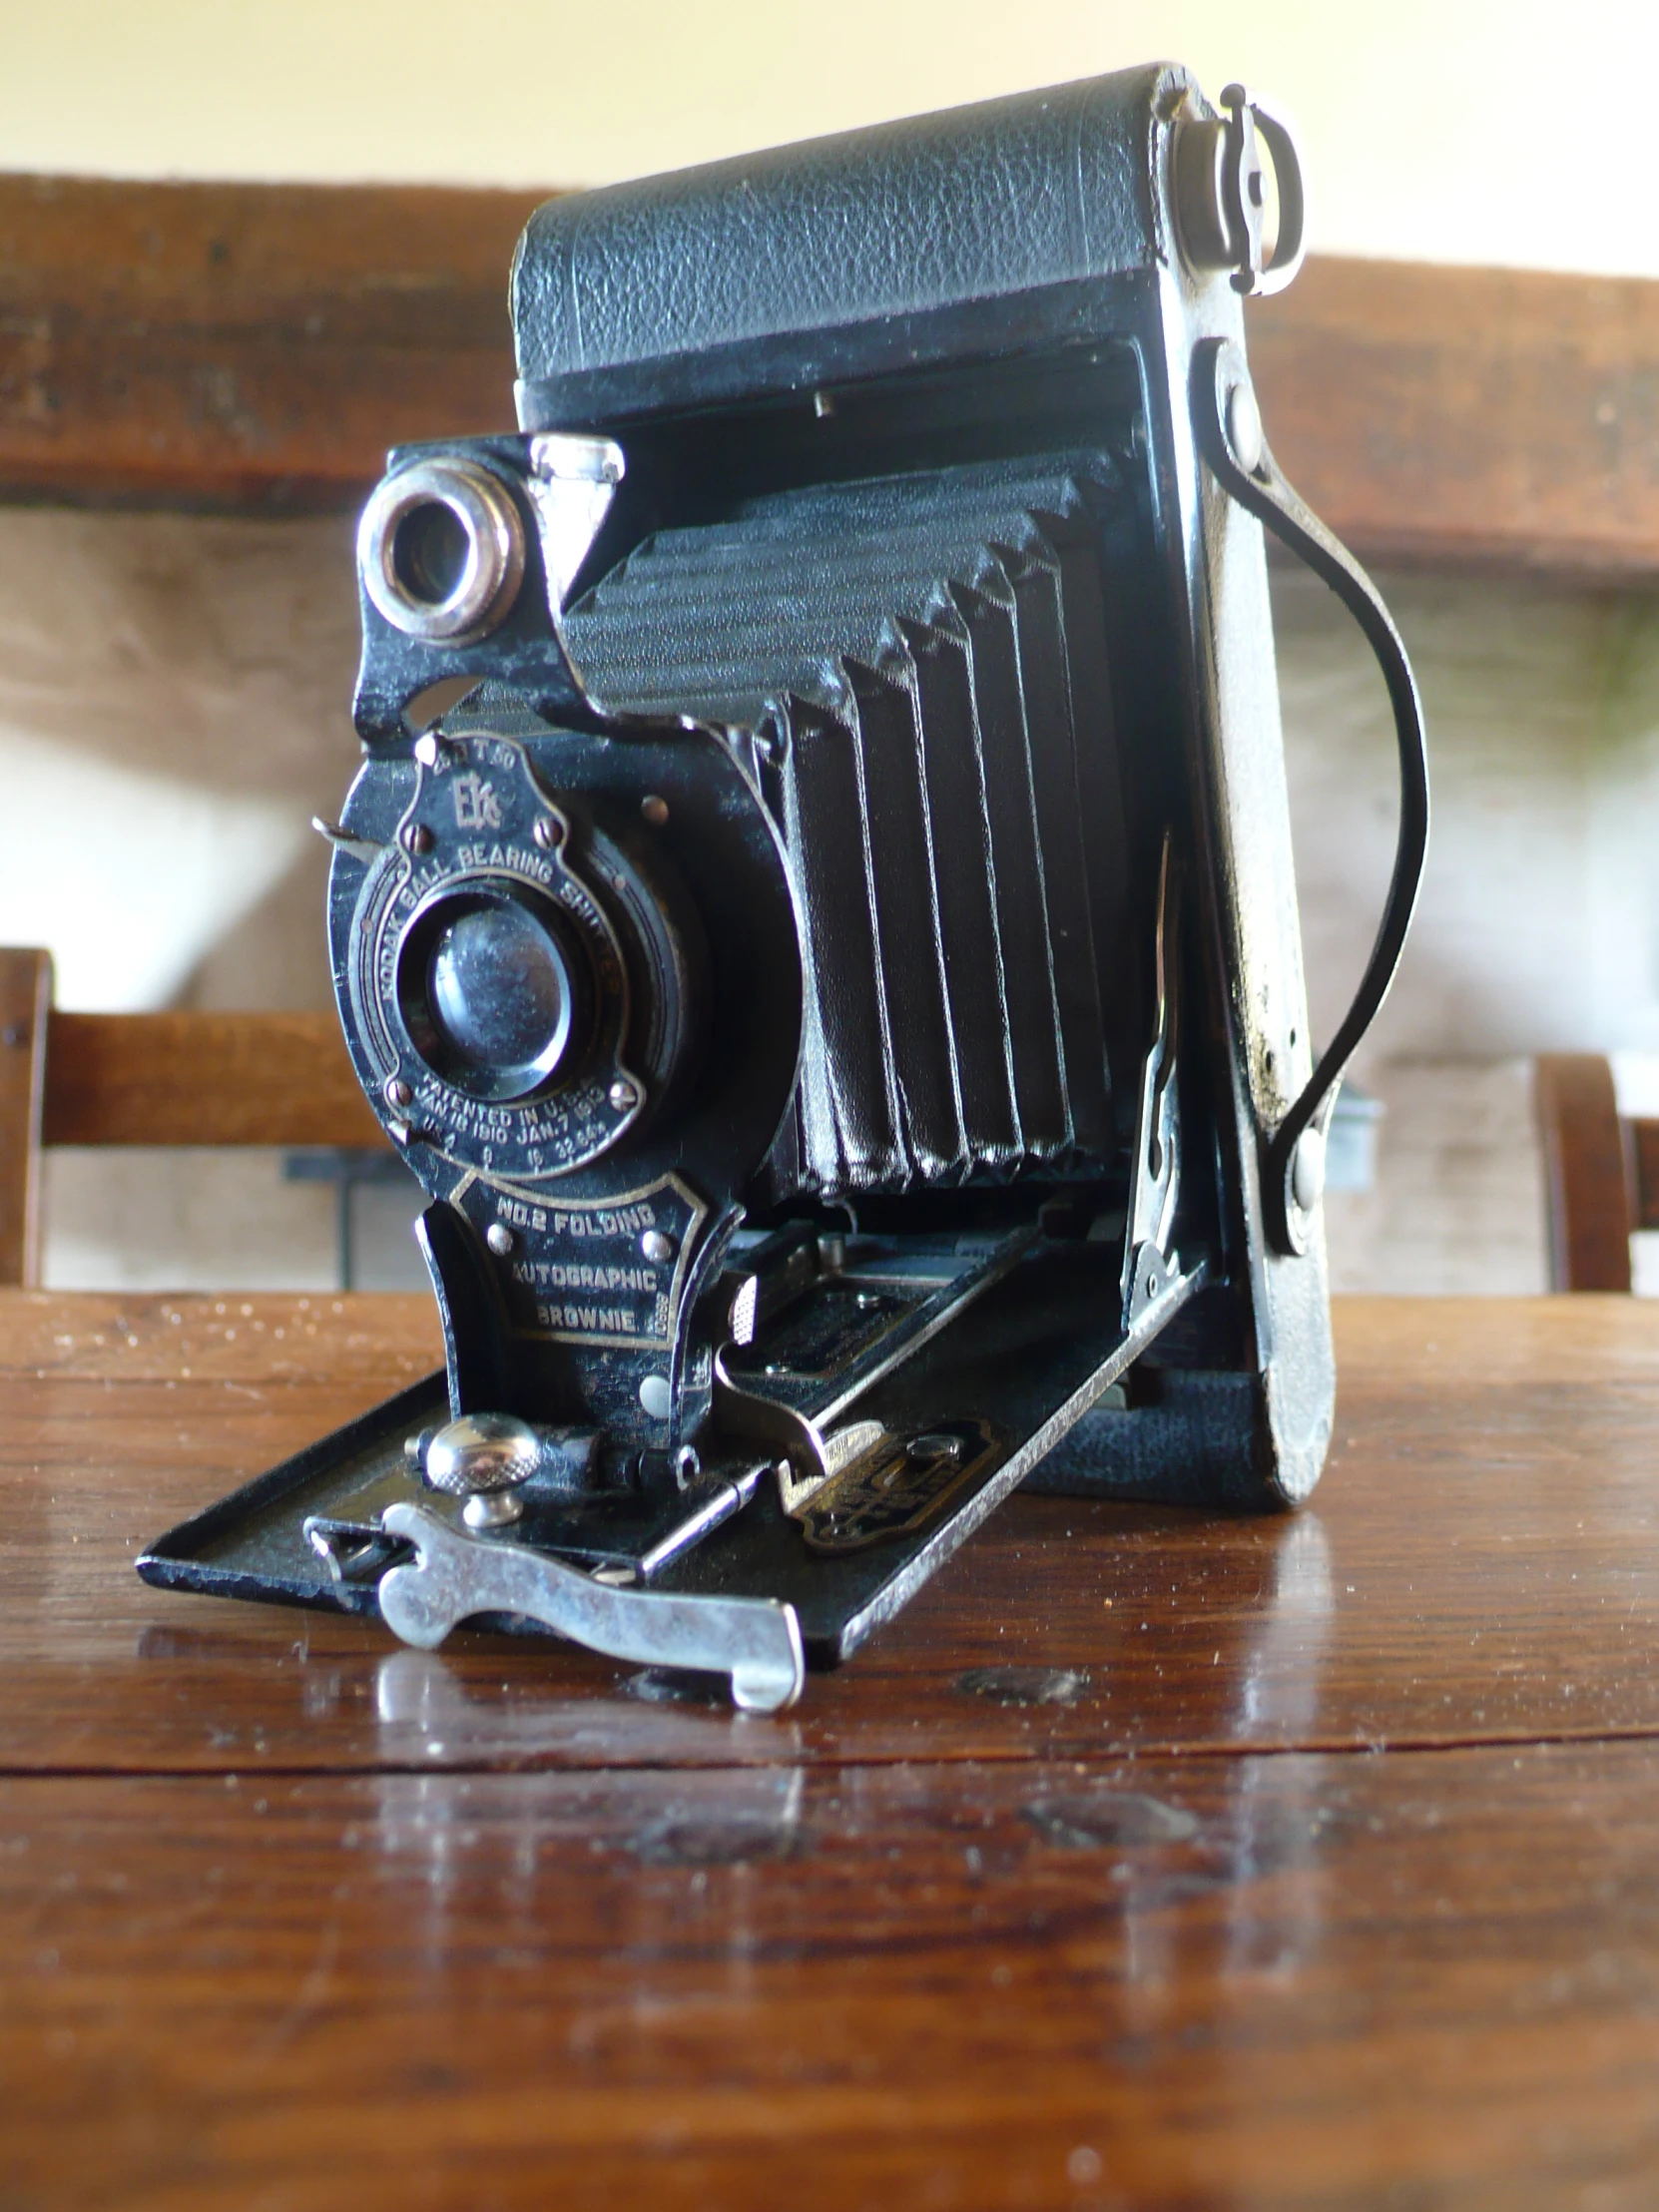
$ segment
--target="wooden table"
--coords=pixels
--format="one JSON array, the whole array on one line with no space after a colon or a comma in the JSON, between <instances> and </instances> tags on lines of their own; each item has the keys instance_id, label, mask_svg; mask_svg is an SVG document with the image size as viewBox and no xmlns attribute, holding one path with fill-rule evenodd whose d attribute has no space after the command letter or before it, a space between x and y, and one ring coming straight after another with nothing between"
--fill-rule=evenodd
<instances>
[{"instance_id":1,"label":"wooden table","mask_svg":"<svg viewBox=\"0 0 1659 2212\"><path fill-rule=\"evenodd\" d=\"M0 1473L6 1528L0 1620L0 2207L712 2207L1651 2208L1659 2186L1659 1308L1624 1299L1342 1306L1338 1444L1313 1508L1274 1521L1016 1498L858 1660L776 1720L648 1695L623 1671L566 1649L466 1636L425 1657L351 1621L150 1592L128 1562L161 1528L435 1363L435 1328L423 1299L0 1297Z\"/></svg>"}]
</instances>

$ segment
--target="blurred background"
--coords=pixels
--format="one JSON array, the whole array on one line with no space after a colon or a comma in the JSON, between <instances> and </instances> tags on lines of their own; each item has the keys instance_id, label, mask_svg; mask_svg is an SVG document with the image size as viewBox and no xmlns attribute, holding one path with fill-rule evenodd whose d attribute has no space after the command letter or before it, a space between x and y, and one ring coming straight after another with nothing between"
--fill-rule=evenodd
<instances>
[{"instance_id":1,"label":"blurred background","mask_svg":"<svg viewBox=\"0 0 1659 2212\"><path fill-rule=\"evenodd\" d=\"M1261 0L1254 6L959 0L946 12L901 4L670 6L667 0L505 0L471 17L426 0L59 2L51 11L0 0L0 169L44 176L575 188L1170 55L1191 65L1211 92L1241 76L1294 120L1310 185L1315 257L1570 273L1603 281L1572 294L1617 332L1647 295L1617 279L1659 277L1647 101L1659 69L1659 9L1401 0L1386 10ZM1529 1071L1540 1051L1610 1054L1626 1112L1659 1112L1659 626L1647 553L1409 546L1371 560L1414 657L1429 716L1437 822L1417 934L1356 1079L1366 1096L1329 1224L1337 1289L1524 1294L1545 1287L1544 1196ZM233 511L212 496L89 498L36 489L0 503L0 943L50 945L63 1007L327 1006L322 907L325 854L308 818L336 813L355 761L348 712L357 637L349 512ZM267 1154L50 1154L45 1279L51 1285L330 1285L337 1267L334 1195ZM1392 852L1393 749L1382 689L1347 619L1311 579L1276 570L1278 642L1315 1035L1329 1035L1365 959ZM368 1288L416 1281L406 1192L384 1183L356 1194L356 1281ZM1659 481L1659 446L1631 444L1659 386L1654 369L1639 392L1597 401L1606 479ZM8 242L0 249L0 423L52 403L24 371L32 326L4 297ZM511 425L506 377L489 420L431 420L430 435ZM237 392L208 383L201 404L236 430ZM1373 423L1368 466L1389 467L1387 417ZM1637 1238L1637 1289L1659 1289L1659 1271ZM1551 336L1534 332L1547 395ZM1410 361L1409 320L1389 341Z\"/></svg>"}]
</instances>

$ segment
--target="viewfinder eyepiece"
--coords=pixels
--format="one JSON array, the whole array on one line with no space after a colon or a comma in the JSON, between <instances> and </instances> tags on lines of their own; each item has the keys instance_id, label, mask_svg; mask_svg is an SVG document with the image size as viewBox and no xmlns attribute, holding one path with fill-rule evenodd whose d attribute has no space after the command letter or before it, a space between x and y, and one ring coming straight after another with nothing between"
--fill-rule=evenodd
<instances>
[{"instance_id":1,"label":"viewfinder eyepiece","mask_svg":"<svg viewBox=\"0 0 1659 2212\"><path fill-rule=\"evenodd\" d=\"M478 640L498 627L516 600L525 567L525 530L518 506L505 485L483 466L458 457L417 462L385 477L370 498L358 527L358 570L367 596L387 623L420 641L460 644Z\"/></svg>"}]
</instances>

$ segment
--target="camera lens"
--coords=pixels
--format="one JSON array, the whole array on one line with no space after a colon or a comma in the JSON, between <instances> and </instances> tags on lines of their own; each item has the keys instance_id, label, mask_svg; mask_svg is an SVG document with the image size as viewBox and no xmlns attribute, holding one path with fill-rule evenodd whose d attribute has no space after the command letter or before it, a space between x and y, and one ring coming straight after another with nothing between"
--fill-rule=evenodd
<instances>
[{"instance_id":1,"label":"camera lens","mask_svg":"<svg viewBox=\"0 0 1659 2212\"><path fill-rule=\"evenodd\" d=\"M493 889L443 898L416 921L405 940L399 964L399 996L405 1024L419 1052L447 1082L476 1096L502 1101L526 1096L552 1083L571 1055L584 1010L583 965L550 903L527 892Z\"/></svg>"}]
</instances>

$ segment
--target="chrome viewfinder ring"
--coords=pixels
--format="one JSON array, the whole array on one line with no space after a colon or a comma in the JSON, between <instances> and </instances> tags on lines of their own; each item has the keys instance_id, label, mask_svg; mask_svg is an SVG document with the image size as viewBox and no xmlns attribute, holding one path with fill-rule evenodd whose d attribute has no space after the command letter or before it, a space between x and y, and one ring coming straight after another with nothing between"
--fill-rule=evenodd
<instances>
[{"instance_id":1,"label":"chrome viewfinder ring","mask_svg":"<svg viewBox=\"0 0 1659 2212\"><path fill-rule=\"evenodd\" d=\"M469 643L490 634L509 613L522 583L526 554L524 524L516 501L497 477L479 465L458 457L417 462L382 479L364 509L357 534L358 571L366 594L380 615L401 633L426 642Z\"/></svg>"}]
</instances>

